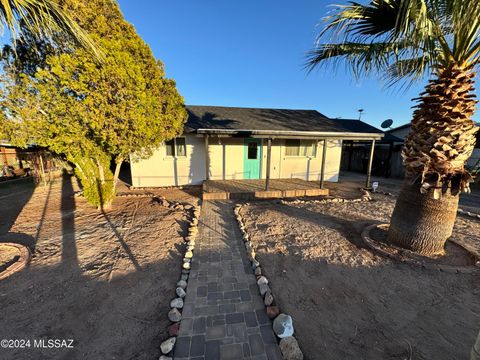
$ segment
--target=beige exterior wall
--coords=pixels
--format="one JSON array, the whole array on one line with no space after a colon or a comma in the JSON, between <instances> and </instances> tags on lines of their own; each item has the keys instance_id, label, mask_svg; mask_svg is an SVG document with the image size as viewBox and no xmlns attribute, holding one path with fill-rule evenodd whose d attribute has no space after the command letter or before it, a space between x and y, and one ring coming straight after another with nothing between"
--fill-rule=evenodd
<instances>
[{"instance_id":1,"label":"beige exterior wall","mask_svg":"<svg viewBox=\"0 0 480 360\"><path fill-rule=\"evenodd\" d=\"M186 156L175 158L166 155L165 145L160 146L150 158L142 160L131 159L132 186L139 187L177 186L191 184L201 184L205 178L205 162L204 139L193 135L186 135ZM210 180L244 179L244 138L209 138ZM299 178L305 180L316 181L320 179L323 141L318 142L316 156L308 157L301 156L297 157L285 156L284 140L277 139L272 141L271 162L271 178ZM328 142L326 161L325 181L338 182L342 144L340 140L332 140ZM260 164L261 170L261 178L265 178L266 174L267 143L264 139L263 144Z\"/></svg>"},{"instance_id":2,"label":"beige exterior wall","mask_svg":"<svg viewBox=\"0 0 480 360\"><path fill-rule=\"evenodd\" d=\"M171 186L176 186L188 184L201 184L205 177L205 161L204 142L203 138L186 135L186 156L174 158L166 155L166 148L162 144L149 159L136 160L134 156L131 156L131 165L132 185L135 187L148 187Z\"/></svg>"}]
</instances>

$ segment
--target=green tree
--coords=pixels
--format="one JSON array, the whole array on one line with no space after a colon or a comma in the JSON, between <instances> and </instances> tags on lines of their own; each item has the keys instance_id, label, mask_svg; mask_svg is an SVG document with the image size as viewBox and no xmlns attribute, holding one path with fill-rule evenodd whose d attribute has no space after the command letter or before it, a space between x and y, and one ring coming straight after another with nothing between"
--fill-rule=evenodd
<instances>
[{"instance_id":1,"label":"green tree","mask_svg":"<svg viewBox=\"0 0 480 360\"><path fill-rule=\"evenodd\" d=\"M93 181L83 172L82 185L90 184L92 197L91 202L104 202L107 206L113 197L121 163L129 158L130 153L140 157L148 156L163 141L181 133L186 116L183 100L176 89L174 81L166 78L162 63L155 59L150 49L136 33L134 27L125 21L116 2L109 0L96 0L88 2L71 0L65 0L60 3L101 47L105 55L101 64L82 46L59 54L44 54L40 56L26 52L26 59L14 59L6 62L11 86L7 88L6 108L14 114L11 119L15 125L12 129L17 133L25 134L38 144L44 144L55 151L64 154L78 168L78 159L91 159L88 169L95 168L90 164L97 164L97 169L92 173ZM107 164L109 159L114 159L117 165L113 176ZM44 64L40 69L31 64L32 58L34 63ZM111 189L109 195L104 187ZM96 186L100 192L95 195Z\"/></svg>"},{"instance_id":2,"label":"green tree","mask_svg":"<svg viewBox=\"0 0 480 360\"><path fill-rule=\"evenodd\" d=\"M461 191L468 191L472 177L464 167L473 150L477 128L471 118L475 110L474 80L480 57L480 2L460 0L374 0L365 5L353 2L343 6L338 5L335 13L326 19L326 24L318 39L316 48L310 52L306 65L312 69L323 63L336 64L340 61L347 62L355 76L376 73L394 83L402 79L408 83L422 78L427 75L433 76L417 101L411 124L411 131L405 142L403 154L406 176L392 216L388 237L390 242L425 255L443 254L445 241L451 236Z\"/></svg>"}]
</instances>

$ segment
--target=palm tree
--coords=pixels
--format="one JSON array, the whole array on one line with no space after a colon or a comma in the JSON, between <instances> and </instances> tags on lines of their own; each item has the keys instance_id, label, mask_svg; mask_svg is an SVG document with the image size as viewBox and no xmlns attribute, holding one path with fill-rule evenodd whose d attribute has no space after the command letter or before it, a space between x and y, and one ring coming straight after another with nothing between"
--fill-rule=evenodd
<instances>
[{"instance_id":1,"label":"palm tree","mask_svg":"<svg viewBox=\"0 0 480 360\"><path fill-rule=\"evenodd\" d=\"M64 10L59 5L58 1L54 0L6 0L0 2L0 16L1 26L8 29L13 40L15 42L20 29L25 29L31 34L40 38L49 37L60 31L67 34L81 45L91 50L95 56L101 55L96 46L90 38Z\"/></svg>"},{"instance_id":2,"label":"palm tree","mask_svg":"<svg viewBox=\"0 0 480 360\"><path fill-rule=\"evenodd\" d=\"M402 80L409 84L428 75L432 77L416 102L410 133L406 138L402 154L404 162L406 176L392 216L388 237L390 242L425 255L443 254L446 240L451 236L461 191L469 192L469 187L472 177L464 167L473 150L477 128L471 118L475 110L474 77L480 58L480 0L372 0L366 5L353 2L343 6L337 5L334 13L326 18L326 24L317 40L317 46L308 54L307 67L311 70L321 64L345 61L355 76L376 73L392 83Z\"/></svg>"}]
</instances>

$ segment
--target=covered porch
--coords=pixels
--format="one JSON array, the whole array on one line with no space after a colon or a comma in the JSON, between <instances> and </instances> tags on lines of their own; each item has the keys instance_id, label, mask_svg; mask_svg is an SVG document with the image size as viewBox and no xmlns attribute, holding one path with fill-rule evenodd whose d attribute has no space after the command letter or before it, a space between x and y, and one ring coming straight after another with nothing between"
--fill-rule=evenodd
<instances>
[{"instance_id":1,"label":"covered porch","mask_svg":"<svg viewBox=\"0 0 480 360\"><path fill-rule=\"evenodd\" d=\"M270 179L267 188L265 179L250 179L228 180L206 180L203 184L203 189L202 193L203 200L219 200L234 199L247 200L259 198L283 198L294 197L317 196L324 196L329 195L329 189L319 186L319 182L313 181L307 181L300 179L292 178L290 179Z\"/></svg>"},{"instance_id":2,"label":"covered porch","mask_svg":"<svg viewBox=\"0 0 480 360\"><path fill-rule=\"evenodd\" d=\"M340 168L340 162L342 142L346 140L361 140L371 142L367 175L365 181L365 187L370 188L372 163L376 141L382 139L383 133L352 133L284 131L246 131L199 129L196 136L203 137L205 152L205 170L206 178L203 184L203 200L277 198L314 196L324 196L329 195L329 190L324 186L332 176L332 166L336 175L335 180L329 181L337 181ZM247 177L248 171L239 172L239 178L225 176L228 164L232 162L237 163L241 162L243 156L243 165L254 160L256 169L255 178ZM287 142L294 140L299 142L308 141L314 145L312 152L305 156L291 156L286 152ZM227 156L225 142L234 139L240 140L240 151L234 156ZM221 171L211 171L221 163ZM211 176L220 173L224 176ZM276 155L272 155L274 146ZM244 151L241 149L245 141ZM330 152L334 158L329 158ZM328 163L331 171L327 170Z\"/></svg>"}]
</instances>

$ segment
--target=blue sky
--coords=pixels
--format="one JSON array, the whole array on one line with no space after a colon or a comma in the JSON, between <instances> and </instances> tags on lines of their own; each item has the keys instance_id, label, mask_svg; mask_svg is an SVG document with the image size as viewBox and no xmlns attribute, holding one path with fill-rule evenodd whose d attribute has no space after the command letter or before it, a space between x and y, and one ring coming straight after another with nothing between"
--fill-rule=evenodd
<instances>
[{"instance_id":1,"label":"blue sky","mask_svg":"<svg viewBox=\"0 0 480 360\"><path fill-rule=\"evenodd\" d=\"M151 47L156 57L164 62L168 76L174 78L187 104L304 109L315 109L330 117L358 118L357 108L366 109L362 119L376 126L388 118L392 118L396 127L409 121L411 117L411 98L416 97L424 84L413 85L407 92L386 88L382 82L375 78L364 79L357 83L341 66L334 74L331 69L323 68L308 75L302 67L306 51L312 48L318 24L329 10L328 5L343 0L244 0L240 1L224 0L184 0L180 1L152 0L118 0L127 20L134 24L138 32Z\"/></svg>"}]
</instances>

